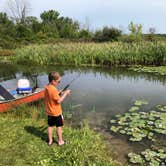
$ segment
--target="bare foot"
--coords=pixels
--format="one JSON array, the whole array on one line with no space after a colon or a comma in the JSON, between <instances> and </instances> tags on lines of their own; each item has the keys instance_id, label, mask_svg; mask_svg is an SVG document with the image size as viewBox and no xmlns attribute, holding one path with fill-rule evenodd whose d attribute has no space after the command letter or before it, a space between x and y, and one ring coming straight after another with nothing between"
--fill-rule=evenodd
<instances>
[{"instance_id":1,"label":"bare foot","mask_svg":"<svg viewBox=\"0 0 166 166\"><path fill-rule=\"evenodd\" d=\"M60 146L61 146L65 144L65 141L62 141L57 144Z\"/></svg>"},{"instance_id":2,"label":"bare foot","mask_svg":"<svg viewBox=\"0 0 166 166\"><path fill-rule=\"evenodd\" d=\"M50 140L48 144L50 147L53 143L53 140Z\"/></svg>"}]
</instances>

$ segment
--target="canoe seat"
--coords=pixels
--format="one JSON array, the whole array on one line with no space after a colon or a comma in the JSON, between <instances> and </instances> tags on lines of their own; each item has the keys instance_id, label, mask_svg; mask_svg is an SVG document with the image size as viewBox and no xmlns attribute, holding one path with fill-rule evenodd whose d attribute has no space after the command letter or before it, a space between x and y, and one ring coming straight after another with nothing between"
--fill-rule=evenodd
<instances>
[{"instance_id":1,"label":"canoe seat","mask_svg":"<svg viewBox=\"0 0 166 166\"><path fill-rule=\"evenodd\" d=\"M6 100L11 100L15 99L13 95L11 95L1 84L0 86L0 95Z\"/></svg>"}]
</instances>

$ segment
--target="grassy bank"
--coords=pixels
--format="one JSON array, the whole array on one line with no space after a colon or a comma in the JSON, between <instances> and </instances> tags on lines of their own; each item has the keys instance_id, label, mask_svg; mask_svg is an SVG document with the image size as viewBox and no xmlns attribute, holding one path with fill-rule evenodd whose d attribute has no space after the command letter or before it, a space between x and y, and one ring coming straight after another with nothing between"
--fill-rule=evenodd
<instances>
[{"instance_id":1,"label":"grassy bank","mask_svg":"<svg viewBox=\"0 0 166 166\"><path fill-rule=\"evenodd\" d=\"M111 157L111 152L108 151L103 143L101 136L96 134L89 129L87 125L80 129L73 129L68 126L64 127L64 131L63 133L65 140L69 141L69 144L59 147L56 143L49 147L46 142L47 138L47 125L45 119L40 118L40 111L43 111L35 107L29 107L23 106L8 113L1 113L0 118L0 139L1 137L0 146L0 165L38 165L47 166L60 165L72 166L77 165L81 166L90 165L103 165L115 166L119 165L113 161ZM55 134L54 136L55 140L56 138Z\"/></svg>"},{"instance_id":2,"label":"grassy bank","mask_svg":"<svg viewBox=\"0 0 166 166\"><path fill-rule=\"evenodd\" d=\"M43 45L33 45L17 49L14 56L11 56L12 61L15 61L16 63L23 64L27 63L32 64L37 64L41 65L46 64L46 65L51 64L74 65L78 66L79 65L88 65L93 66L97 65L101 66L105 65L106 66L111 66L126 65L124 66L133 65L164 65L166 62L166 42L150 42L128 43L118 42L96 43L77 43L71 42L69 43L62 43Z\"/></svg>"}]
</instances>

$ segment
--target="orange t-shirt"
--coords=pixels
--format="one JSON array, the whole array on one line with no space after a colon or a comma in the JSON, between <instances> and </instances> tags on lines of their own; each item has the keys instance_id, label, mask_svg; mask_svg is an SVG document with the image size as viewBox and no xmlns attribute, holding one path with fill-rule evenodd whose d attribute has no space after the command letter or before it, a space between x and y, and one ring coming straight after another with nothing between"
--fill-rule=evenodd
<instances>
[{"instance_id":1,"label":"orange t-shirt","mask_svg":"<svg viewBox=\"0 0 166 166\"><path fill-rule=\"evenodd\" d=\"M62 114L62 111L61 104L57 103L57 100L60 99L59 93L58 91L53 85L49 84L45 86L45 98L46 110L46 114L52 116L58 116Z\"/></svg>"}]
</instances>

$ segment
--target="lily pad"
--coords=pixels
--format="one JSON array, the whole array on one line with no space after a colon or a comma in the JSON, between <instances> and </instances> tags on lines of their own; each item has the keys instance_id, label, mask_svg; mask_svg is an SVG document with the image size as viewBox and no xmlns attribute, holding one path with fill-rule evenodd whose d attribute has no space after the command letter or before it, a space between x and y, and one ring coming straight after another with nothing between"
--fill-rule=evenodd
<instances>
[{"instance_id":1,"label":"lily pad","mask_svg":"<svg viewBox=\"0 0 166 166\"><path fill-rule=\"evenodd\" d=\"M117 120L113 119L109 121L112 123L116 123L116 121Z\"/></svg>"},{"instance_id":2,"label":"lily pad","mask_svg":"<svg viewBox=\"0 0 166 166\"><path fill-rule=\"evenodd\" d=\"M150 166L160 166L160 162L154 159L150 161L152 162L149 163Z\"/></svg>"},{"instance_id":3,"label":"lily pad","mask_svg":"<svg viewBox=\"0 0 166 166\"><path fill-rule=\"evenodd\" d=\"M157 105L156 107L160 110L166 112L166 105Z\"/></svg>"},{"instance_id":4,"label":"lily pad","mask_svg":"<svg viewBox=\"0 0 166 166\"><path fill-rule=\"evenodd\" d=\"M128 158L129 156L130 160L128 160L132 163L137 164L143 164L144 162L143 157L142 159L141 155L136 154L131 152L131 153L128 154Z\"/></svg>"},{"instance_id":5,"label":"lily pad","mask_svg":"<svg viewBox=\"0 0 166 166\"><path fill-rule=\"evenodd\" d=\"M125 134L127 132L124 130L120 130L118 131L122 134Z\"/></svg>"},{"instance_id":6,"label":"lily pad","mask_svg":"<svg viewBox=\"0 0 166 166\"><path fill-rule=\"evenodd\" d=\"M156 119L155 123L154 123L157 129L159 128L160 129L165 129L166 131L166 119L164 120L159 120L161 119L157 120Z\"/></svg>"},{"instance_id":7,"label":"lily pad","mask_svg":"<svg viewBox=\"0 0 166 166\"><path fill-rule=\"evenodd\" d=\"M149 149L147 149L141 153L144 157L145 157L146 161L152 161L150 160L154 159L154 157L157 157L157 153L156 152Z\"/></svg>"},{"instance_id":8,"label":"lily pad","mask_svg":"<svg viewBox=\"0 0 166 166\"><path fill-rule=\"evenodd\" d=\"M152 132L149 132L148 137L148 139L152 140L154 135Z\"/></svg>"},{"instance_id":9,"label":"lily pad","mask_svg":"<svg viewBox=\"0 0 166 166\"><path fill-rule=\"evenodd\" d=\"M149 139L151 143L151 149L147 149L139 154L131 153L129 153L130 162L138 164L143 165L146 163L146 165L154 165L152 166L162 165L162 163L166 163L166 149L165 145L166 127L166 117L165 106L157 105L154 110L146 110L146 112L140 111L136 112L141 108L138 106L149 103L143 100L138 100L134 103L136 104L130 108L128 112L124 114L120 114L116 116L116 120L111 121L114 122L116 126L112 126L112 131L120 133L128 136L130 141L134 142L138 142L143 140L144 139ZM152 147L156 147L157 148L152 148ZM158 111L156 109L157 107Z\"/></svg>"},{"instance_id":10,"label":"lily pad","mask_svg":"<svg viewBox=\"0 0 166 166\"><path fill-rule=\"evenodd\" d=\"M129 112L133 112L139 110L139 107L135 106L134 106L130 108L129 111Z\"/></svg>"},{"instance_id":11,"label":"lily pad","mask_svg":"<svg viewBox=\"0 0 166 166\"><path fill-rule=\"evenodd\" d=\"M126 125L125 121L126 123L126 117L124 116L125 117L120 117L118 123L118 124L122 125Z\"/></svg>"},{"instance_id":12,"label":"lily pad","mask_svg":"<svg viewBox=\"0 0 166 166\"><path fill-rule=\"evenodd\" d=\"M116 133L117 132L119 132L117 131L123 127L120 126L111 126L110 130Z\"/></svg>"},{"instance_id":13,"label":"lily pad","mask_svg":"<svg viewBox=\"0 0 166 166\"><path fill-rule=\"evenodd\" d=\"M142 140L142 137L131 137L129 140L133 142L138 142Z\"/></svg>"},{"instance_id":14,"label":"lily pad","mask_svg":"<svg viewBox=\"0 0 166 166\"><path fill-rule=\"evenodd\" d=\"M148 104L148 102L144 100L136 100L134 104L134 105L139 106Z\"/></svg>"}]
</instances>

